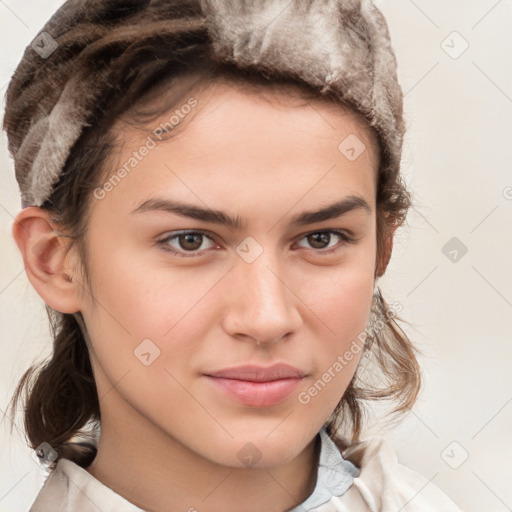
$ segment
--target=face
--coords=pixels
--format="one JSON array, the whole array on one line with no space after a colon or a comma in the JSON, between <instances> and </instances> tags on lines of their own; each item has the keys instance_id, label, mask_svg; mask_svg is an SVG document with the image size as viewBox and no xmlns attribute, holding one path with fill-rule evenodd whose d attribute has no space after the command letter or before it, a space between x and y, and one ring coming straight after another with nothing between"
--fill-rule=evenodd
<instances>
[{"instance_id":1,"label":"face","mask_svg":"<svg viewBox=\"0 0 512 512\"><path fill-rule=\"evenodd\" d=\"M374 286L376 255L375 179L377 162L375 141L363 122L337 105L318 100L308 102L283 92L248 92L227 84L217 84L185 101L174 121L184 125L171 139L159 141L158 126L171 118L167 113L145 134L118 127L125 140L113 178L95 193L87 238L91 290L81 296L81 310L89 332L91 357L100 398L114 386L125 407L108 412L108 400L101 400L102 417L126 426L135 416L201 457L225 465L242 467L249 456L261 468L290 461L311 441L341 399L355 371L361 351L361 335L367 325ZM305 215L339 204L323 214Z\"/></svg>"}]
</instances>

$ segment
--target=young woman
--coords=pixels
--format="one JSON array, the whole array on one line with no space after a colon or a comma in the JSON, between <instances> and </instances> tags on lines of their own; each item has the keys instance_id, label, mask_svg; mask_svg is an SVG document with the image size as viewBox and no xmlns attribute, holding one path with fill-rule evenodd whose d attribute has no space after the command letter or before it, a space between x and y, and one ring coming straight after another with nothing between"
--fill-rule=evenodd
<instances>
[{"instance_id":1,"label":"young woman","mask_svg":"<svg viewBox=\"0 0 512 512\"><path fill-rule=\"evenodd\" d=\"M52 360L26 371L12 400L12 412L23 399L27 437L50 474L30 510L35 511L346 511L457 511L457 506L429 481L399 464L390 446L379 436L361 441L364 401L391 399L397 414L412 407L421 382L414 347L397 323L400 303L387 304L377 285L391 256L394 231L404 222L411 200L399 174L403 132L402 97L385 19L370 1L232 1L226 0L68 1L56 12L26 51L8 87L4 122L23 202L12 229L31 283L46 303L54 337Z\"/></svg>"}]
</instances>

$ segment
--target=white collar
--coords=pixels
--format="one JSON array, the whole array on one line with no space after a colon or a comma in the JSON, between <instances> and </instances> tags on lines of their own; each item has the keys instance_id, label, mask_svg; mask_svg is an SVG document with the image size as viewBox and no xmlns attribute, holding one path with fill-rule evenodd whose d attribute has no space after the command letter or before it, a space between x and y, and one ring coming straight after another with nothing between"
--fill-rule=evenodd
<instances>
[{"instance_id":1,"label":"white collar","mask_svg":"<svg viewBox=\"0 0 512 512\"><path fill-rule=\"evenodd\" d=\"M339 450L327 433L324 426L319 432L321 445L318 467L317 480L313 493L303 502L288 512L302 512L311 510L327 502L334 496L342 496L351 486L355 477L359 476L360 470L350 461L343 459Z\"/></svg>"},{"instance_id":2,"label":"white collar","mask_svg":"<svg viewBox=\"0 0 512 512\"><path fill-rule=\"evenodd\" d=\"M80 512L95 512L99 509L108 512L145 512L103 484L83 468L70 460L63 458L58 461L57 466L50 474L30 510L32 512L80 510ZM343 459L339 450L327 434L324 427L319 432L321 446L317 470L317 482L311 495L302 503L288 512L305 512L316 508L327 502L334 496L342 496L351 486L355 477L359 476L359 469L350 461Z\"/></svg>"}]
</instances>

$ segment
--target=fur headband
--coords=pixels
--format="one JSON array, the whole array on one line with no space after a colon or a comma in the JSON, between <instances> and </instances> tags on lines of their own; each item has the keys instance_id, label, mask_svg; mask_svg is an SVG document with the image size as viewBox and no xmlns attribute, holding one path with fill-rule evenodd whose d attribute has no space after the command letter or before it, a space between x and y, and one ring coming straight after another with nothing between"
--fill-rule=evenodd
<instances>
[{"instance_id":1,"label":"fur headband","mask_svg":"<svg viewBox=\"0 0 512 512\"><path fill-rule=\"evenodd\" d=\"M218 62L233 63L241 69L256 69L262 72L277 70L278 74L297 78L318 89L321 93L330 92L361 115L377 131L383 151L383 162L388 166L399 169L404 128L402 113L402 92L397 80L396 63L384 17L370 0L180 0L137 1L133 0L68 0L53 16L27 49L9 85L6 97L7 107L15 111L19 122L10 124L8 131L9 149L14 159L16 176L20 189L23 207L31 205L39 206L49 198L73 146L86 126L107 82L104 69L98 64L97 74L83 76L61 67L59 59L73 60L86 57L105 38L111 38L118 30L117 41L129 42L130 34L170 30L174 20L180 17L190 25L190 30L203 33L212 56ZM29 92L36 80L40 80L37 94ZM107 3L111 18L106 24L101 17L106 15ZM52 80L63 85L52 88Z\"/></svg>"}]
</instances>

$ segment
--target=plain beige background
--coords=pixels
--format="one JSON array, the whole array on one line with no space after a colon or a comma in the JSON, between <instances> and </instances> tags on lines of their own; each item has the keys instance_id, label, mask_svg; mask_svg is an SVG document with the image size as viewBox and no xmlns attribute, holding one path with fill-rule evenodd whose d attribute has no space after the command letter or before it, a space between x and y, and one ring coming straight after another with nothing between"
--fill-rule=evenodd
<instances>
[{"instance_id":1,"label":"plain beige background","mask_svg":"<svg viewBox=\"0 0 512 512\"><path fill-rule=\"evenodd\" d=\"M444 491L466 511L504 512L512 509L511 467L512 453L512 296L512 171L512 56L512 0L479 0L381 0L376 2L387 17L399 65L399 75L404 93L408 129L402 166L415 201L406 226L398 232L392 259L381 286L388 301L398 301L404 306L401 315L413 325L403 327L423 352L425 386L416 406L395 430L383 430L377 422L366 435L381 434L391 441L402 463L419 472ZM11 158L7 156L6 139L3 133L0 148L0 236L1 244L0 281L0 412L3 416L8 400L21 374L32 362L50 354L51 344L42 301L27 280L21 259L10 233L14 215L21 209ZM0 511L27 511L43 482L43 474L18 430L22 420L18 417L16 435L9 439L9 419L3 420L0 430ZM34 1L0 0L0 92L2 100L10 77L23 52L61 2L57 0Z\"/></svg>"}]
</instances>

